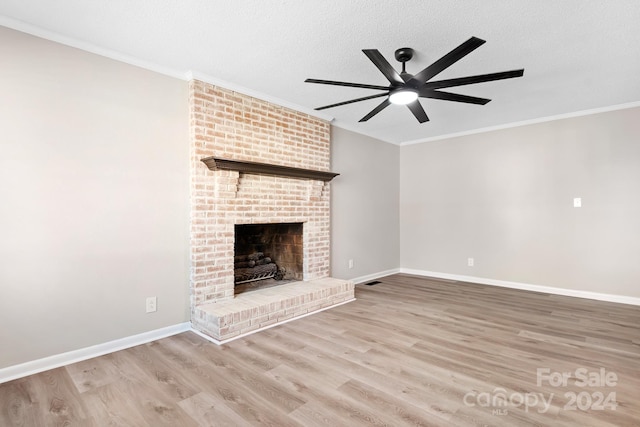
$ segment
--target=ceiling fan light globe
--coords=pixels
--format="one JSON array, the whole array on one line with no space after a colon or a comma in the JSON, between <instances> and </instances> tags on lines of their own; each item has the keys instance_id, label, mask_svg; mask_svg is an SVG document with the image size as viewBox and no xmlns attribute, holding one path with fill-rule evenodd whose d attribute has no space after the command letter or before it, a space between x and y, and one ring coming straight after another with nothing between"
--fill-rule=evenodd
<instances>
[{"instance_id":1,"label":"ceiling fan light globe","mask_svg":"<svg viewBox=\"0 0 640 427\"><path fill-rule=\"evenodd\" d=\"M412 90L406 89L400 89L402 90L397 90L393 92L389 95L389 100L392 104L399 105L406 105L412 103L418 99L418 93Z\"/></svg>"}]
</instances>

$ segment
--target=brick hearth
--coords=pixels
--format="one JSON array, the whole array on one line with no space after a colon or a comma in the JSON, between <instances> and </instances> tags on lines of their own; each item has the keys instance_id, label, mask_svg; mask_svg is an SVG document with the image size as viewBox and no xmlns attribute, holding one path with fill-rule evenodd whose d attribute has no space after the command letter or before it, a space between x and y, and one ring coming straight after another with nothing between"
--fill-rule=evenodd
<instances>
[{"instance_id":1,"label":"brick hearth","mask_svg":"<svg viewBox=\"0 0 640 427\"><path fill-rule=\"evenodd\" d=\"M290 282L282 285L240 294L233 299L199 306L196 317L192 319L193 326L200 331L217 328L221 338L215 338L221 341L312 313L353 300L354 291L352 282L328 278L304 282Z\"/></svg>"},{"instance_id":2,"label":"brick hearth","mask_svg":"<svg viewBox=\"0 0 640 427\"><path fill-rule=\"evenodd\" d=\"M209 156L329 172L330 164L329 123L318 118L193 79L190 83L191 197L191 308L194 328L218 340L223 340L354 299L353 283L330 278L330 183L319 180L272 176L223 170L210 171L201 159ZM303 281L234 295L233 257L234 253L234 225L239 224L267 224L272 223L303 223Z\"/></svg>"}]
</instances>

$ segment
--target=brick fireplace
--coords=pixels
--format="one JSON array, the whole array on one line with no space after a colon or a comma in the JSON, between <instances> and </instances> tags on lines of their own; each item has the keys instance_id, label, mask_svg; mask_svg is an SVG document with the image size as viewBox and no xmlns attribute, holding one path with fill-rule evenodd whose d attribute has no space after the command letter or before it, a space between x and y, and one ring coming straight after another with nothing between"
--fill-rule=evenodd
<instances>
[{"instance_id":1,"label":"brick fireplace","mask_svg":"<svg viewBox=\"0 0 640 427\"><path fill-rule=\"evenodd\" d=\"M352 300L354 295L354 283L330 278L330 180L212 169L201 160L213 156L237 161L252 162L316 171L330 171L329 122L312 116L193 79L190 83L191 201L191 299L192 323L195 329L217 340L222 341L297 317ZM300 224L302 244L301 280L237 295L234 291L234 251L236 226L251 224Z\"/></svg>"}]
</instances>

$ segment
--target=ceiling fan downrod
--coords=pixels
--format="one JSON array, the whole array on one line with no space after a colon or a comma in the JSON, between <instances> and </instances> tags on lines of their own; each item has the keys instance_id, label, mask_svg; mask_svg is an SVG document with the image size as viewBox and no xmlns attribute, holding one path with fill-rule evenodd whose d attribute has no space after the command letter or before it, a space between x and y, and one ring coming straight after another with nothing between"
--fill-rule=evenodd
<instances>
[{"instance_id":1,"label":"ceiling fan downrod","mask_svg":"<svg viewBox=\"0 0 640 427\"><path fill-rule=\"evenodd\" d=\"M402 66L402 74L406 74L406 69L405 67L407 62L412 59L414 52L415 51L411 48L405 47L404 48L400 48L395 51L395 59L400 62L401 62Z\"/></svg>"}]
</instances>

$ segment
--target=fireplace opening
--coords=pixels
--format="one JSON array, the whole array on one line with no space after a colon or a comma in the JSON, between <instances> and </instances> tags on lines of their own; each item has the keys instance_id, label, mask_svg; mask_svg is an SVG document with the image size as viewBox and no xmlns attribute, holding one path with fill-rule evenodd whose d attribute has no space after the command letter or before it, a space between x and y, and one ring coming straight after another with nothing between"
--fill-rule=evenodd
<instances>
[{"instance_id":1,"label":"fireplace opening","mask_svg":"<svg viewBox=\"0 0 640 427\"><path fill-rule=\"evenodd\" d=\"M235 225L234 264L234 290L235 294L247 291L276 285L292 281L303 280L303 223L276 223L274 224L249 224Z\"/></svg>"}]
</instances>

